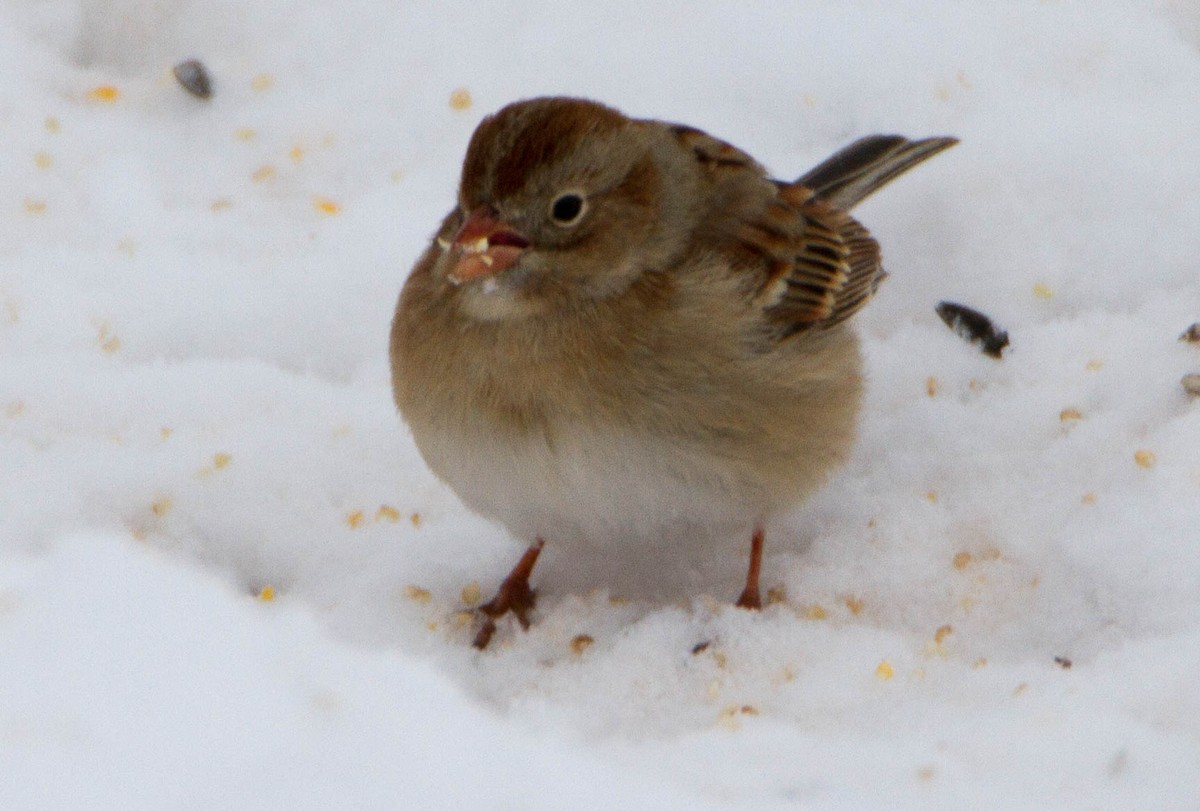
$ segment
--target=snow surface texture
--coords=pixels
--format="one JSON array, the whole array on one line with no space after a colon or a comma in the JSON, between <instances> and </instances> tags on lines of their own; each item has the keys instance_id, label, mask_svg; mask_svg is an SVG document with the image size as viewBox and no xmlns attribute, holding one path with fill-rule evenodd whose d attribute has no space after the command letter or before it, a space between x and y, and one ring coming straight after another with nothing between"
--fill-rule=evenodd
<instances>
[{"instance_id":1,"label":"snow surface texture","mask_svg":"<svg viewBox=\"0 0 1200 811\"><path fill-rule=\"evenodd\" d=\"M1200 314L1200 18L1195 2L772 2L650 7L643 3L469 3L0 0L0 808L470 808L1200 808L1200 409L1178 382L1200 368L1200 346L1176 339ZM852 139L873 132L958 135L963 142L858 209L884 247L891 278L859 320L870 381L860 443L848 467L767 539L766 584L785 598L758 614L732 609L730 593L665 607L543 587L536 625L526 634L504 623L491 651L475 653L462 611L494 588L524 545L470 514L424 468L390 402L385 338L397 290L452 198L464 145L480 116L514 99L553 92L597 97L630 112L698 125L748 150L780 176L795 176ZM1011 332L1012 347L996 362L951 333L933 313L942 298L981 308ZM169 68L195 56L213 73L213 99L187 96Z\"/></svg>"}]
</instances>

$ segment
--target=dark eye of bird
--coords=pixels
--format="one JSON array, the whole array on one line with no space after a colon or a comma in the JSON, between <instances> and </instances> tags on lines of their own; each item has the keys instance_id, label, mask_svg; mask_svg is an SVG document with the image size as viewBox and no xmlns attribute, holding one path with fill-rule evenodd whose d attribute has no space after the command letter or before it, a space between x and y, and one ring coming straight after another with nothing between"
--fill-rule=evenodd
<instances>
[{"instance_id":1,"label":"dark eye of bird","mask_svg":"<svg viewBox=\"0 0 1200 811\"><path fill-rule=\"evenodd\" d=\"M556 198L551 205L550 214L555 223L561 226L567 226L575 224L582 216L585 206L584 199L577 193L566 193Z\"/></svg>"}]
</instances>

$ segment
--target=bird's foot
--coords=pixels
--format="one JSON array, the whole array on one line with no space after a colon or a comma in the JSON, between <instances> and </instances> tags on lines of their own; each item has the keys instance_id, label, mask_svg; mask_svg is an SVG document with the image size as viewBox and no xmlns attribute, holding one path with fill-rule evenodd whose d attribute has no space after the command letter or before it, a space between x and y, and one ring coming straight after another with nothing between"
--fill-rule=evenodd
<instances>
[{"instance_id":1,"label":"bird's foot","mask_svg":"<svg viewBox=\"0 0 1200 811\"><path fill-rule=\"evenodd\" d=\"M497 628L496 620L511 612L524 630L530 626L529 613L536 605L536 592L529 586L529 578L544 544L543 540L539 538L527 549L511 572L502 583L493 599L476 609L482 619L482 623L473 641L473 646L481 650L486 648Z\"/></svg>"},{"instance_id":2,"label":"bird's foot","mask_svg":"<svg viewBox=\"0 0 1200 811\"><path fill-rule=\"evenodd\" d=\"M740 595L735 604L738 608L753 610L760 610L762 607L761 597L757 588L752 589L747 586Z\"/></svg>"},{"instance_id":3,"label":"bird's foot","mask_svg":"<svg viewBox=\"0 0 1200 811\"><path fill-rule=\"evenodd\" d=\"M752 538L749 567L745 587L736 603L736 607L753 610L759 610L763 607L759 589L759 579L764 541L764 529L760 526L755 528Z\"/></svg>"}]
</instances>

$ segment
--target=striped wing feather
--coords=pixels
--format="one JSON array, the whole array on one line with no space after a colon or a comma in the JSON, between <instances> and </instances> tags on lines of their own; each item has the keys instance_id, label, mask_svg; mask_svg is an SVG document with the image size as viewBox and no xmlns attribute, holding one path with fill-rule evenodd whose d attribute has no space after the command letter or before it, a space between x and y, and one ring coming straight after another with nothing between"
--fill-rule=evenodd
<instances>
[{"instance_id":1,"label":"striped wing feather","mask_svg":"<svg viewBox=\"0 0 1200 811\"><path fill-rule=\"evenodd\" d=\"M763 288L765 317L778 329L781 338L814 329L825 329L845 321L865 305L886 275L882 268L879 247L866 229L849 215L812 196L811 190L797 184L780 185L780 206L772 203L768 219L776 221L790 215L792 222L789 228L765 228L760 224L746 225L738 236L757 253L768 258L768 275Z\"/></svg>"},{"instance_id":2,"label":"striped wing feather","mask_svg":"<svg viewBox=\"0 0 1200 811\"><path fill-rule=\"evenodd\" d=\"M827 329L848 319L866 304L887 274L882 267L879 245L864 227L847 212L860 201L916 165L957 143L955 138L941 137L912 141L899 135L872 135L848 145L792 183L774 181L765 184L765 194L774 193L764 206L747 206L754 213L735 227L733 251L744 259L735 264L766 271L757 297L773 333L782 338L817 329ZM766 181L765 169L745 152L696 128L671 124L670 130L694 155L716 187L729 190L730 213L746 202L736 190L755 195L764 193L763 185L743 183L751 176Z\"/></svg>"}]
</instances>

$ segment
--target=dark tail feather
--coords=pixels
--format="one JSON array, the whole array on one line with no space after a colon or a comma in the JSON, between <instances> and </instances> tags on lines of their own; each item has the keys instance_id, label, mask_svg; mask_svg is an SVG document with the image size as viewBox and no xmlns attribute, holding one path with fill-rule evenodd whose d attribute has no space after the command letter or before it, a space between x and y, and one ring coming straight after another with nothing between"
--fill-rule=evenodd
<instances>
[{"instance_id":1,"label":"dark tail feather","mask_svg":"<svg viewBox=\"0 0 1200 811\"><path fill-rule=\"evenodd\" d=\"M958 143L958 139L951 137L936 137L913 141L897 135L874 135L862 138L837 152L800 178L797 182L814 190L816 198L824 201L845 212L899 175L940 152Z\"/></svg>"}]
</instances>

